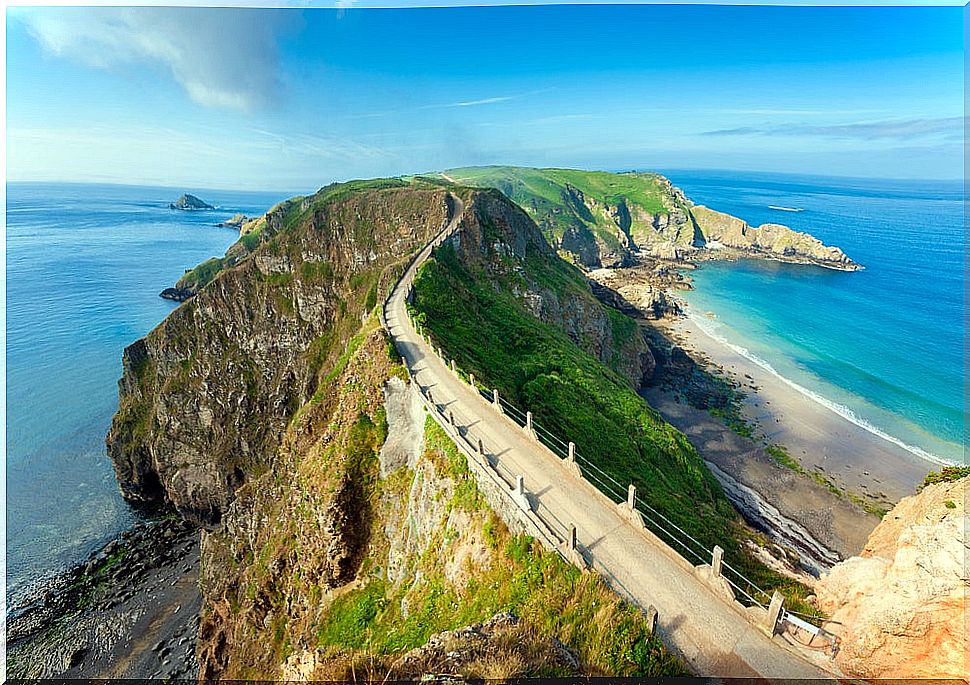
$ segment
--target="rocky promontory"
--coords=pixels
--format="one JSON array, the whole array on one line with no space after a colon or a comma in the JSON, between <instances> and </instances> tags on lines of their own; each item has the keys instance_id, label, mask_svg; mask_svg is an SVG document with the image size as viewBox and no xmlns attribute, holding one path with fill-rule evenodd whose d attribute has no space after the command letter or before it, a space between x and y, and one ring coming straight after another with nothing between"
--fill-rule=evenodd
<instances>
[{"instance_id":1,"label":"rocky promontory","mask_svg":"<svg viewBox=\"0 0 970 685\"><path fill-rule=\"evenodd\" d=\"M170 203L169 208L171 209L187 211L202 210L211 210L216 208L196 196L189 194L184 194L173 203Z\"/></svg>"},{"instance_id":2,"label":"rocky promontory","mask_svg":"<svg viewBox=\"0 0 970 685\"><path fill-rule=\"evenodd\" d=\"M519 167L473 167L448 171L443 177L467 184L497 188L526 210L541 229L548 242L563 256L588 270L634 266L652 259L684 264L701 260L751 258L815 265L838 270L851 271L863 268L836 247L827 246L812 236L779 224L767 224L754 228L743 220L693 203L683 191L659 174L648 172L617 173L550 168L543 169Z\"/></svg>"},{"instance_id":3,"label":"rocky promontory","mask_svg":"<svg viewBox=\"0 0 970 685\"><path fill-rule=\"evenodd\" d=\"M902 499L872 532L862 553L836 565L816 586L819 607L828 614L841 641L836 661L847 674L865 678L945 678L968 679L970 672L967 629L967 609L970 598L970 576L966 567L970 549L966 505L970 487L970 475L956 481L930 484L917 495Z\"/></svg>"}]
</instances>

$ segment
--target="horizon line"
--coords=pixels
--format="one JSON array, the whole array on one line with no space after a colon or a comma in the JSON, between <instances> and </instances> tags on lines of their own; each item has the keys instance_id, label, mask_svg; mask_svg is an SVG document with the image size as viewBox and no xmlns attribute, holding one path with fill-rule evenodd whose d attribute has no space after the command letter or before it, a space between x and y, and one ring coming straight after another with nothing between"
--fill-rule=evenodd
<instances>
[{"instance_id":1,"label":"horizon line","mask_svg":"<svg viewBox=\"0 0 970 685\"><path fill-rule=\"evenodd\" d=\"M841 174L824 174L808 172L733 169L721 167L671 167L659 166L654 168L642 167L591 167L505 164L473 164L449 167L444 169L419 171L397 174L336 178L315 186L306 193L314 193L329 184L385 178L398 178L439 173L460 169L489 168L516 168L533 169L556 168L583 171L604 171L610 173L657 173L698 172L749 175L757 174L796 177L811 177L823 179L912 183L940 183L965 185L964 177L936 178L922 177L865 176ZM183 183L176 184L145 182L133 183L99 180L31 179L15 179L5 178L5 184L95 185L126 187L149 187L178 190L191 189L198 191L213 191L279 193L293 193L293 190L269 189L246 185L230 186L211 186L203 184Z\"/></svg>"}]
</instances>

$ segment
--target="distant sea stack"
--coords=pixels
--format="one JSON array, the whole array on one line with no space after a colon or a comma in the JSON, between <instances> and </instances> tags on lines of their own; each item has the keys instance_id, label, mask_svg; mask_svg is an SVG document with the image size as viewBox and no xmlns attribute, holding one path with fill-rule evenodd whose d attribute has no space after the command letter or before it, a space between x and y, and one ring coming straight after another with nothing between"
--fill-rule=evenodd
<instances>
[{"instance_id":1,"label":"distant sea stack","mask_svg":"<svg viewBox=\"0 0 970 685\"><path fill-rule=\"evenodd\" d=\"M211 210L216 208L201 199L191 194L183 194L176 202L170 203L169 208L173 209L189 211L200 210Z\"/></svg>"}]
</instances>

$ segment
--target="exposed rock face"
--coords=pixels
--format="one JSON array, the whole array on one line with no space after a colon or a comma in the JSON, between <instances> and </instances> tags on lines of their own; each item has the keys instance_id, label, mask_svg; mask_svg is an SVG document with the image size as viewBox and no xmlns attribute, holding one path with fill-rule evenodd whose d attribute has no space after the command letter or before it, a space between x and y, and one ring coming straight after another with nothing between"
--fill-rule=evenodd
<instances>
[{"instance_id":1,"label":"exposed rock face","mask_svg":"<svg viewBox=\"0 0 970 685\"><path fill-rule=\"evenodd\" d=\"M758 253L785 260L804 261L839 270L855 270L862 268L846 256L839 248L826 246L817 239L805 233L800 233L778 224L764 224L756 228L750 226L741 219L697 205L691 211L706 244L712 243L749 252Z\"/></svg>"},{"instance_id":2,"label":"exposed rock face","mask_svg":"<svg viewBox=\"0 0 970 685\"><path fill-rule=\"evenodd\" d=\"M588 269L628 267L648 258L685 262L700 259L751 257L817 265L840 270L861 269L838 248L826 246L811 236L777 224L766 224L755 229L740 219L695 204L666 178L655 173L635 172L612 174L606 172L510 167L490 167L486 169L452 170L447 175L473 184L497 188L524 208L538 224L549 243L568 259Z\"/></svg>"},{"instance_id":3,"label":"exposed rock face","mask_svg":"<svg viewBox=\"0 0 970 685\"><path fill-rule=\"evenodd\" d=\"M966 506L970 477L955 482L930 485L917 495L902 499L873 531L863 552L835 566L818 584L816 590L820 609L829 613L842 641L836 660L845 673L867 678L968 678L970 674L967 621L970 592L967 565L969 550Z\"/></svg>"},{"instance_id":4,"label":"exposed rock face","mask_svg":"<svg viewBox=\"0 0 970 685\"><path fill-rule=\"evenodd\" d=\"M221 270L210 283L147 336L125 349L118 410L106 443L123 494L130 500L171 504L186 518L204 525L215 525L242 481L267 467L290 417L315 392L319 369L343 348L343 339L376 304L378 291L394 279L389 267L403 260L442 227L447 215L447 192L440 189L391 188L361 192L306 206L300 215L287 215L292 229L285 242L264 242L234 267ZM282 219L270 215L270 225Z\"/></svg>"},{"instance_id":5,"label":"exposed rock face","mask_svg":"<svg viewBox=\"0 0 970 685\"><path fill-rule=\"evenodd\" d=\"M172 209L189 211L198 210L210 210L216 208L192 194L183 194L176 202L170 203L169 208Z\"/></svg>"},{"instance_id":6,"label":"exposed rock face","mask_svg":"<svg viewBox=\"0 0 970 685\"><path fill-rule=\"evenodd\" d=\"M623 343L618 342L615 321L595 298L581 273L561 262L555 266L569 270L569 275L557 277L559 282L556 287L538 278L540 271L556 261L555 251L545 240L535 224L526 213L498 192L489 191L478 194L473 211L467 211L458 231L452 239L460 259L474 269L485 269L500 287L504 287L514 293L536 317L561 329L578 345L607 365L619 371L638 388L651 376L656 365L651 351L641 333L635 329Z\"/></svg>"},{"instance_id":7,"label":"exposed rock face","mask_svg":"<svg viewBox=\"0 0 970 685\"><path fill-rule=\"evenodd\" d=\"M225 227L241 229L243 225L253 220L242 213L237 213L230 218L218 224L219 227Z\"/></svg>"}]
</instances>

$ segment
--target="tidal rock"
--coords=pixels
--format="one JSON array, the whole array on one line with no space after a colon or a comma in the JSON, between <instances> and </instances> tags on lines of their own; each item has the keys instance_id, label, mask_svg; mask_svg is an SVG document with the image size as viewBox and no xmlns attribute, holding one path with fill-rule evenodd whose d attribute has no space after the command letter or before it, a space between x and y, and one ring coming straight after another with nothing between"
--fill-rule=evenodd
<instances>
[{"instance_id":1,"label":"tidal rock","mask_svg":"<svg viewBox=\"0 0 970 685\"><path fill-rule=\"evenodd\" d=\"M183 302L189 299L195 295L195 291L189 288L174 287L170 287L165 289L160 293L160 297L179 302Z\"/></svg>"},{"instance_id":2,"label":"tidal rock","mask_svg":"<svg viewBox=\"0 0 970 685\"><path fill-rule=\"evenodd\" d=\"M237 213L230 218L217 224L218 227L234 228L241 229L244 224L250 221L250 218L241 213Z\"/></svg>"}]
</instances>

